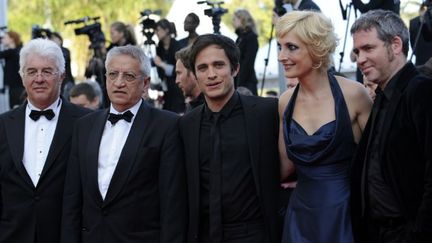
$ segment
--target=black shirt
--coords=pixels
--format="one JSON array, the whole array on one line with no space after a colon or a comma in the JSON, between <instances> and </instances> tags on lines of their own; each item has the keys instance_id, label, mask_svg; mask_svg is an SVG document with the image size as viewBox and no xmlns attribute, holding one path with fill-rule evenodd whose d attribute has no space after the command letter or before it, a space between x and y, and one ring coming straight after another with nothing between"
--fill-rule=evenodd
<instances>
[{"instance_id":1,"label":"black shirt","mask_svg":"<svg viewBox=\"0 0 432 243\"><path fill-rule=\"evenodd\" d=\"M241 222L261 219L261 213L255 184L252 173L249 148L247 142L247 135L245 129L245 118L243 112L243 108L237 92L236 91L228 102L220 112L221 117L219 121L221 146L222 170L222 206L223 216L222 220L223 224ZM210 162L212 154L212 141L210 130L212 126L212 112L206 105L204 111L200 129L200 189L201 197L200 210L202 219L208 219L209 209L210 167Z\"/></svg>"},{"instance_id":2,"label":"black shirt","mask_svg":"<svg viewBox=\"0 0 432 243\"><path fill-rule=\"evenodd\" d=\"M382 91L381 104L372 111L372 115L376 114L374 130L371 135L371 139L369 149L367 178L370 212L370 216L375 219L390 218L397 218L401 216L400 208L392 191L388 183L383 176L381 160L383 144L380 143L386 134L381 133L386 123L386 118L385 118L396 83L399 78L400 74L404 68L402 68L388 83L384 90ZM378 102L376 98L374 102Z\"/></svg>"}]
</instances>

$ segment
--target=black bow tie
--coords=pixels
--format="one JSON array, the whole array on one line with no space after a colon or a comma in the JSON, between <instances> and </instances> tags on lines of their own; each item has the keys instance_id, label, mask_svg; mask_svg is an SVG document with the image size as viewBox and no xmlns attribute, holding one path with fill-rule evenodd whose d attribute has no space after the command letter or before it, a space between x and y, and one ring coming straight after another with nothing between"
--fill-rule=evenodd
<instances>
[{"instance_id":1,"label":"black bow tie","mask_svg":"<svg viewBox=\"0 0 432 243\"><path fill-rule=\"evenodd\" d=\"M35 110L31 110L31 111L30 115L29 115L32 120L37 121L41 116L45 116L48 120L52 120L54 118L55 114L52 109L50 109L41 111Z\"/></svg>"},{"instance_id":2,"label":"black bow tie","mask_svg":"<svg viewBox=\"0 0 432 243\"><path fill-rule=\"evenodd\" d=\"M119 120L123 119L128 122L131 122L133 115L133 113L132 112L128 110L122 114L117 114L109 113L108 117L108 121L110 121L112 125L116 124Z\"/></svg>"}]
</instances>

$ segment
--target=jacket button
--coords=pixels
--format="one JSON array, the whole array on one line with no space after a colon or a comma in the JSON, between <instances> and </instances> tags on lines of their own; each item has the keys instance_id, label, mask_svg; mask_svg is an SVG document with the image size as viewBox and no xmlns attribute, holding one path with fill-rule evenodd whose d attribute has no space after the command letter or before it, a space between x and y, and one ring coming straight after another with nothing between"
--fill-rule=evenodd
<instances>
[{"instance_id":1,"label":"jacket button","mask_svg":"<svg viewBox=\"0 0 432 243\"><path fill-rule=\"evenodd\" d=\"M105 209L103 212L104 217L105 216L109 214L108 213Z\"/></svg>"},{"instance_id":2,"label":"jacket button","mask_svg":"<svg viewBox=\"0 0 432 243\"><path fill-rule=\"evenodd\" d=\"M85 226L84 228L83 226L82 231L87 231L88 230Z\"/></svg>"},{"instance_id":3,"label":"jacket button","mask_svg":"<svg viewBox=\"0 0 432 243\"><path fill-rule=\"evenodd\" d=\"M39 201L40 199L40 197L39 196L35 196L34 199L35 201Z\"/></svg>"}]
</instances>

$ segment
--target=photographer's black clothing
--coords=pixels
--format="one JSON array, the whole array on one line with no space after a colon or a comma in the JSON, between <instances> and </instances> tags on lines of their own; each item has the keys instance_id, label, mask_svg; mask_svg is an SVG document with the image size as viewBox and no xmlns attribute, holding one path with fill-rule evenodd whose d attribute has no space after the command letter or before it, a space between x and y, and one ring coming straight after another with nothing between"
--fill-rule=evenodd
<instances>
[{"instance_id":1,"label":"photographer's black clothing","mask_svg":"<svg viewBox=\"0 0 432 243\"><path fill-rule=\"evenodd\" d=\"M399 15L400 9L400 1L398 0L371 0L366 4L361 1L363 0L352 0L352 4L353 4L355 9L357 9L362 13L368 12L370 10L380 9L385 10L389 10L394 12Z\"/></svg>"},{"instance_id":2,"label":"photographer's black clothing","mask_svg":"<svg viewBox=\"0 0 432 243\"><path fill-rule=\"evenodd\" d=\"M424 30L426 26L427 25L423 25L422 29L422 33L419 36L417 43L415 43L417 39L417 36L420 30L421 22L420 23L420 18L419 16L410 20L409 28L410 36L410 44L412 49L414 49L414 45L416 45L414 52L416 59L415 66L422 65L432 57L432 40L429 40L429 41L425 39Z\"/></svg>"},{"instance_id":3,"label":"photographer's black clothing","mask_svg":"<svg viewBox=\"0 0 432 243\"><path fill-rule=\"evenodd\" d=\"M171 111L178 113L183 113L185 109L184 97L180 88L176 85L175 80L176 77L175 72L175 68L172 73L170 77L166 74L164 69L157 67L158 74L161 80L166 83L167 87L167 91L164 92L164 100L163 109ZM172 37L168 50L165 49L162 42L159 42L156 48L156 53L161 59L163 61L171 65L175 65L176 61L175 54L180 48L178 41L173 38Z\"/></svg>"},{"instance_id":4,"label":"photographer's black clothing","mask_svg":"<svg viewBox=\"0 0 432 243\"><path fill-rule=\"evenodd\" d=\"M245 30L236 29L236 33L238 36L236 43L239 48L240 52L240 69L238 74L236 78L236 86L239 87L239 86L248 88L254 95L257 95L257 79L254 66L257 53L259 45L257 35L249 29Z\"/></svg>"},{"instance_id":5,"label":"photographer's black clothing","mask_svg":"<svg viewBox=\"0 0 432 243\"><path fill-rule=\"evenodd\" d=\"M297 9L298 10L312 10L321 11L317 4L311 0L302 0Z\"/></svg>"},{"instance_id":6,"label":"photographer's black clothing","mask_svg":"<svg viewBox=\"0 0 432 243\"><path fill-rule=\"evenodd\" d=\"M21 77L19 74L19 54L21 47L10 49L0 51L0 59L5 59L4 74L4 84L9 87L9 95L10 109L17 105L21 104L20 97L24 90L24 86L23 86Z\"/></svg>"}]
</instances>

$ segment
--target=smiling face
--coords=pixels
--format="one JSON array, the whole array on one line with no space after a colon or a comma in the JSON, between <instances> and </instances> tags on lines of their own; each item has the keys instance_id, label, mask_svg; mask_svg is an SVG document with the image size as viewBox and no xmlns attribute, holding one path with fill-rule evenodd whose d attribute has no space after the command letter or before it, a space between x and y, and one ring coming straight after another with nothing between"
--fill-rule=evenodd
<instances>
[{"instance_id":1,"label":"smiling face","mask_svg":"<svg viewBox=\"0 0 432 243\"><path fill-rule=\"evenodd\" d=\"M34 54L30 54L28 57L24 66L22 79L27 95L29 101L35 106L40 109L44 109L52 104L59 97L61 84L62 84L63 76L57 69L55 61L49 58L44 57Z\"/></svg>"},{"instance_id":2,"label":"smiling face","mask_svg":"<svg viewBox=\"0 0 432 243\"><path fill-rule=\"evenodd\" d=\"M389 81L395 70L395 65L396 65L394 52L392 48L393 44L387 44L378 38L378 34L375 28L366 31L365 30L361 30L353 34L354 46L353 52L356 54L357 65L365 76L369 81L377 84L381 87Z\"/></svg>"},{"instance_id":3,"label":"smiling face","mask_svg":"<svg viewBox=\"0 0 432 243\"><path fill-rule=\"evenodd\" d=\"M280 47L280 51L278 56L278 60L283 66L284 70L284 74L286 78L301 78L306 75L310 73L313 69L314 63L304 42L301 41L296 34L291 31L286 34L282 36L277 40Z\"/></svg>"},{"instance_id":4,"label":"smiling face","mask_svg":"<svg viewBox=\"0 0 432 243\"><path fill-rule=\"evenodd\" d=\"M107 78L106 83L108 95L114 108L120 112L124 111L130 108L139 101L149 85L150 78L142 75L140 67L139 61L127 55L119 55L112 58L107 64ZM109 73L118 73L117 77L111 79Z\"/></svg>"},{"instance_id":5,"label":"smiling face","mask_svg":"<svg viewBox=\"0 0 432 243\"><path fill-rule=\"evenodd\" d=\"M225 104L233 94L234 90L234 77L237 75L239 67L234 68L234 72L231 67L230 62L223 49L214 44L204 48L197 54L194 67L199 87L205 96L207 103L216 102Z\"/></svg>"}]
</instances>

